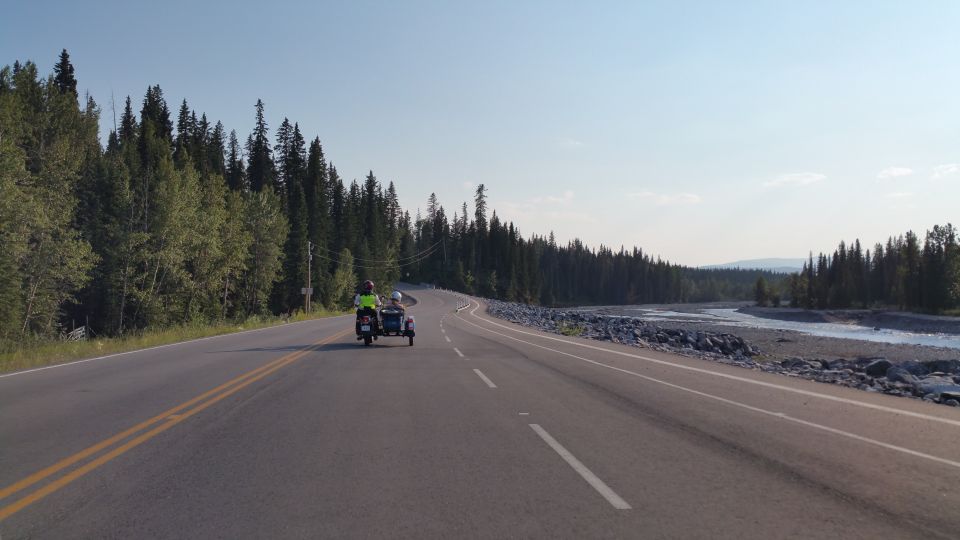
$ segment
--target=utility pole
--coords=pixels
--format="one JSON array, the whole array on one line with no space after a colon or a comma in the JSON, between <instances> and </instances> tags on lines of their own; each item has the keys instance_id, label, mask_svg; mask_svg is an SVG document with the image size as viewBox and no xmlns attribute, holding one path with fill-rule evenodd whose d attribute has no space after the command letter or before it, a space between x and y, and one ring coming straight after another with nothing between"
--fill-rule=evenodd
<instances>
[{"instance_id":1,"label":"utility pole","mask_svg":"<svg viewBox=\"0 0 960 540\"><path fill-rule=\"evenodd\" d=\"M308 239L308 269L306 286L304 290L305 298L305 309L306 313L309 313L311 308L312 282L312 242Z\"/></svg>"}]
</instances>

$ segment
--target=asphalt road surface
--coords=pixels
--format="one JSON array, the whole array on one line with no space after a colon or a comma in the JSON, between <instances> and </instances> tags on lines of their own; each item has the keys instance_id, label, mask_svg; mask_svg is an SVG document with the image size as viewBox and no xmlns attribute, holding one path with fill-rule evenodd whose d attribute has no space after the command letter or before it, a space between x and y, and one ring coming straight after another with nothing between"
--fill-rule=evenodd
<instances>
[{"instance_id":1,"label":"asphalt road surface","mask_svg":"<svg viewBox=\"0 0 960 540\"><path fill-rule=\"evenodd\" d=\"M369 348L356 341L350 317L297 323L43 369L0 376L0 538L281 538L368 537L443 538L960 538L960 410L756 372L641 349L541 333L486 316L480 305L448 292L412 289L418 335L412 348L401 338L382 338Z\"/></svg>"}]
</instances>

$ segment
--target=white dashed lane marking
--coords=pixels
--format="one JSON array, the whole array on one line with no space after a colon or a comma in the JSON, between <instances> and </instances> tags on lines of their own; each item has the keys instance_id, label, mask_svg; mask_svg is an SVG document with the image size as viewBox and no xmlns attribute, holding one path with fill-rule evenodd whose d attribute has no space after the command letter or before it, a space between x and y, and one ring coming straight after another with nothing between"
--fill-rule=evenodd
<instances>
[{"instance_id":1,"label":"white dashed lane marking","mask_svg":"<svg viewBox=\"0 0 960 540\"><path fill-rule=\"evenodd\" d=\"M478 369L473 369L473 370L488 386L489 387L493 389L497 388L497 386L483 373Z\"/></svg>"},{"instance_id":2,"label":"white dashed lane marking","mask_svg":"<svg viewBox=\"0 0 960 540\"><path fill-rule=\"evenodd\" d=\"M632 507L591 471L548 433L539 424L529 424L530 427L556 452L592 487L602 496L615 508L621 510L628 510Z\"/></svg>"}]
</instances>

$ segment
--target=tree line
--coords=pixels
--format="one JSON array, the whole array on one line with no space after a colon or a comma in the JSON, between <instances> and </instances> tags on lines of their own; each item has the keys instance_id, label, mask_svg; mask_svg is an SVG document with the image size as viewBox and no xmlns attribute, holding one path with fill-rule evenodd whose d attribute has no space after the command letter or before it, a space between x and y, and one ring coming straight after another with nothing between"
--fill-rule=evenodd
<instances>
[{"instance_id":1,"label":"tree line","mask_svg":"<svg viewBox=\"0 0 960 540\"><path fill-rule=\"evenodd\" d=\"M937 313L960 308L960 247L955 226L948 224L944 226L937 225L927 231L923 241L912 231L896 237L890 237L885 244L879 243L871 250L863 250L859 239L850 244L841 243L831 255L821 253L815 260L812 253L801 272L791 275L786 285L789 289L792 306L817 309L858 307L863 308L877 306Z\"/></svg>"},{"instance_id":2,"label":"tree line","mask_svg":"<svg viewBox=\"0 0 960 540\"><path fill-rule=\"evenodd\" d=\"M120 118L110 130L105 146L99 140L101 109L90 95L79 97L73 65L65 49L51 74L43 78L34 62L15 63L0 72L0 344L16 344L28 339L55 337L70 327L84 324L100 335L119 335L148 327L245 319L253 315L288 313L303 306L302 288L311 283L313 305L348 306L359 279L391 284L399 280L431 282L470 293L541 304L678 302L750 298L757 272L694 269L666 262L636 249L587 248L578 239L561 246L552 235L523 238L515 226L488 212L485 186L478 186L471 211L466 202L450 216L432 193L423 214L402 210L394 183L383 184L371 172L361 181L344 182L316 136L308 141L297 123L285 118L271 136L262 101L257 100L252 131L245 139L182 102L174 115L158 85L148 87L138 106L127 96Z\"/></svg>"},{"instance_id":3,"label":"tree line","mask_svg":"<svg viewBox=\"0 0 960 540\"><path fill-rule=\"evenodd\" d=\"M576 238L564 245L557 242L553 234L524 238L513 223L502 221L494 210L488 220L486 187L482 184L475 189L472 215L465 201L450 219L433 194L428 200L426 215L415 220L414 240L419 251L441 241L445 249L435 250L418 265L415 274L420 279L472 294L521 302L547 305L664 303L727 300L745 300L751 298L755 278L760 274L775 283L784 276L768 272L722 269L697 269L671 263L645 253L639 248L615 250L605 246L592 250Z\"/></svg>"}]
</instances>

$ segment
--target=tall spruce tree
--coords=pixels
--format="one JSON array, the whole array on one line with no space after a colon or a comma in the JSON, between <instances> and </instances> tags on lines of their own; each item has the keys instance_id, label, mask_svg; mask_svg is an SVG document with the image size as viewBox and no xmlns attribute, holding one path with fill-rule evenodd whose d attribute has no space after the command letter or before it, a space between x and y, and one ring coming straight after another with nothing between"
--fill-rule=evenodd
<instances>
[{"instance_id":1,"label":"tall spruce tree","mask_svg":"<svg viewBox=\"0 0 960 540\"><path fill-rule=\"evenodd\" d=\"M226 164L225 157L226 153L225 142L225 133L223 124L219 120L211 132L209 140L208 165L210 173L218 175L226 179ZM206 117L204 114L203 118L204 124L206 121Z\"/></svg>"},{"instance_id":2,"label":"tall spruce tree","mask_svg":"<svg viewBox=\"0 0 960 540\"><path fill-rule=\"evenodd\" d=\"M239 142L235 130L231 130L229 140L226 167L226 179L229 189L233 191L245 191L249 190L249 185L247 180Z\"/></svg>"},{"instance_id":3,"label":"tall spruce tree","mask_svg":"<svg viewBox=\"0 0 960 540\"><path fill-rule=\"evenodd\" d=\"M70 61L69 55L66 49L62 49L59 59L54 68L54 82L58 90L63 93L68 93L72 95L74 99L78 99L77 84L74 73L74 68Z\"/></svg>"},{"instance_id":4,"label":"tall spruce tree","mask_svg":"<svg viewBox=\"0 0 960 540\"><path fill-rule=\"evenodd\" d=\"M330 270L328 265L330 245L331 225L330 189L327 164L319 138L315 138L311 143L308 151L306 177L304 184L304 194L307 211L308 231L308 236L314 247L313 253L322 255L313 259L311 282L316 284L316 290L321 301L328 302L325 294L326 288L325 283L330 278L329 274Z\"/></svg>"},{"instance_id":5,"label":"tall spruce tree","mask_svg":"<svg viewBox=\"0 0 960 540\"><path fill-rule=\"evenodd\" d=\"M254 131L247 141L247 180L252 191L259 192L274 185L274 167L266 122L264 116L264 106L262 100L258 99L256 105L256 121Z\"/></svg>"},{"instance_id":6,"label":"tall spruce tree","mask_svg":"<svg viewBox=\"0 0 960 540\"><path fill-rule=\"evenodd\" d=\"M300 292L301 288L306 287L308 247L308 215L304 190L306 175L306 156L305 141L296 123L291 128L285 119L286 129L278 130L278 139L277 152L284 151L279 157L281 179L287 196L287 216L289 224L289 230L284 249L285 259L283 270L283 279L276 290L274 308L279 311L290 312L302 304L303 297Z\"/></svg>"}]
</instances>

